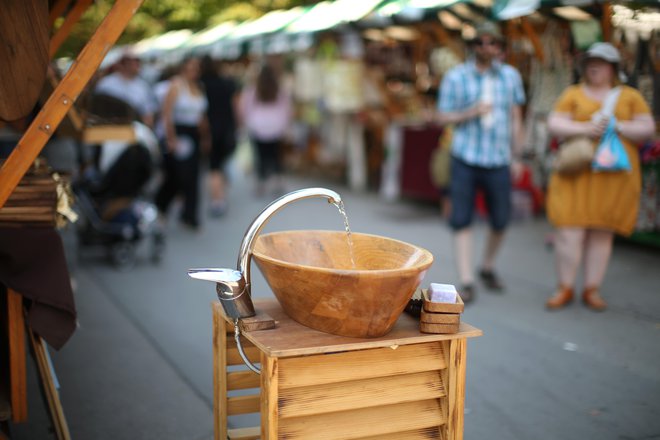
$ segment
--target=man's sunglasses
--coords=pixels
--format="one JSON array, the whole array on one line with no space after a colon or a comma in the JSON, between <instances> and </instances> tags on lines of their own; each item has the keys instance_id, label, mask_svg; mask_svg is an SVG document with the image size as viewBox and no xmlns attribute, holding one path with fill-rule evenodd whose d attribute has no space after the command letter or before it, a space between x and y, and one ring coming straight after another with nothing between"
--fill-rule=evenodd
<instances>
[{"instance_id":1,"label":"man's sunglasses","mask_svg":"<svg viewBox=\"0 0 660 440\"><path fill-rule=\"evenodd\" d=\"M484 40L478 39L480 40L475 40L474 43L475 46L492 46L499 45L499 42L495 40Z\"/></svg>"}]
</instances>

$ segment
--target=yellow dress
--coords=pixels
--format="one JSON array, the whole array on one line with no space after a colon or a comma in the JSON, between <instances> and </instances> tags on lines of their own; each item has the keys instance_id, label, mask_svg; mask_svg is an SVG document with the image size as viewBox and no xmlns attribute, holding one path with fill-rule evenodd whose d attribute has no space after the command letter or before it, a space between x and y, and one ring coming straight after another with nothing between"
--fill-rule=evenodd
<instances>
[{"instance_id":1,"label":"yellow dress","mask_svg":"<svg viewBox=\"0 0 660 440\"><path fill-rule=\"evenodd\" d=\"M622 235L632 234L637 217L641 187L640 161L637 146L625 138L621 137L632 166L632 171L598 172L587 170L573 176L567 176L556 173L551 174L548 190L547 211L549 220L555 227L578 227L611 230ZM600 109L601 103L590 98L584 91L581 85L575 85L566 89L555 104L554 112L570 114L575 121L587 121L591 119L591 115ZM614 114L618 121L630 120L637 115L650 113L650 109L639 92L630 87L622 86L622 90L616 105Z\"/></svg>"}]
</instances>

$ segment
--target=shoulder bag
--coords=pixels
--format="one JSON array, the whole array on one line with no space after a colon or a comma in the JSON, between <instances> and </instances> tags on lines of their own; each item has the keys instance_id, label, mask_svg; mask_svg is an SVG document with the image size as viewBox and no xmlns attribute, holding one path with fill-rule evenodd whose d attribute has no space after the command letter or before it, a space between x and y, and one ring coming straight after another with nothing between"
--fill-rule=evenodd
<instances>
[{"instance_id":1,"label":"shoulder bag","mask_svg":"<svg viewBox=\"0 0 660 440\"><path fill-rule=\"evenodd\" d=\"M553 169L557 172L563 174L574 174L590 168L594 159L595 149L594 141L587 136L573 136L562 141L559 146L559 150L553 164ZM610 90L603 103L601 110L594 115L593 118L607 117L611 117L614 111L615 106L621 91L621 87L616 87Z\"/></svg>"}]
</instances>

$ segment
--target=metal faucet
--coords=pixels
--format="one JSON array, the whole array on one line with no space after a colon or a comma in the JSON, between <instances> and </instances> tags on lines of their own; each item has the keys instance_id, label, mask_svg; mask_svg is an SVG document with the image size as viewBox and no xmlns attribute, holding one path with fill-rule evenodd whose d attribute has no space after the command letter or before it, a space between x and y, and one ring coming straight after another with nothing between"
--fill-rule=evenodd
<instances>
[{"instance_id":1,"label":"metal faucet","mask_svg":"<svg viewBox=\"0 0 660 440\"><path fill-rule=\"evenodd\" d=\"M301 199L316 197L327 198L329 202L339 207L341 206L341 197L336 192L323 188L308 188L291 192L277 199L268 205L253 221L245 232L241 245L237 263L237 270L208 268L200 269L189 269L188 274L191 278L215 282L217 294L226 316L232 319L234 324L234 336L240 356L248 368L259 375L261 370L250 361L244 351L240 339L239 320L256 315L251 298L251 288L250 265L254 243L258 235L268 221L275 213L288 204Z\"/></svg>"},{"instance_id":2,"label":"metal faucet","mask_svg":"<svg viewBox=\"0 0 660 440\"><path fill-rule=\"evenodd\" d=\"M188 270L189 276L196 279L216 282L216 291L226 315L234 320L250 317L256 315L251 299L251 286L250 265L253 247L257 237L270 218L283 207L297 200L316 197L328 199L329 203L339 206L341 199L340 195L331 190L323 188L307 188L288 193L272 202L255 218L245 232L240 248L237 264L237 270L229 269L199 268Z\"/></svg>"}]
</instances>

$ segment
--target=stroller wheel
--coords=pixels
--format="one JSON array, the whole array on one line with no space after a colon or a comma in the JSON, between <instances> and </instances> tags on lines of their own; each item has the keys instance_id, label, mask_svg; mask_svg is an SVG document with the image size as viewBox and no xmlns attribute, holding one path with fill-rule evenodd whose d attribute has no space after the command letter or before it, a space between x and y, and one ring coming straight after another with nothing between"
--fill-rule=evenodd
<instances>
[{"instance_id":1,"label":"stroller wheel","mask_svg":"<svg viewBox=\"0 0 660 440\"><path fill-rule=\"evenodd\" d=\"M136 249L133 243L124 241L113 244L110 250L111 254L111 258L113 263L118 269L123 270L127 270L131 268L135 265L136 259Z\"/></svg>"}]
</instances>

